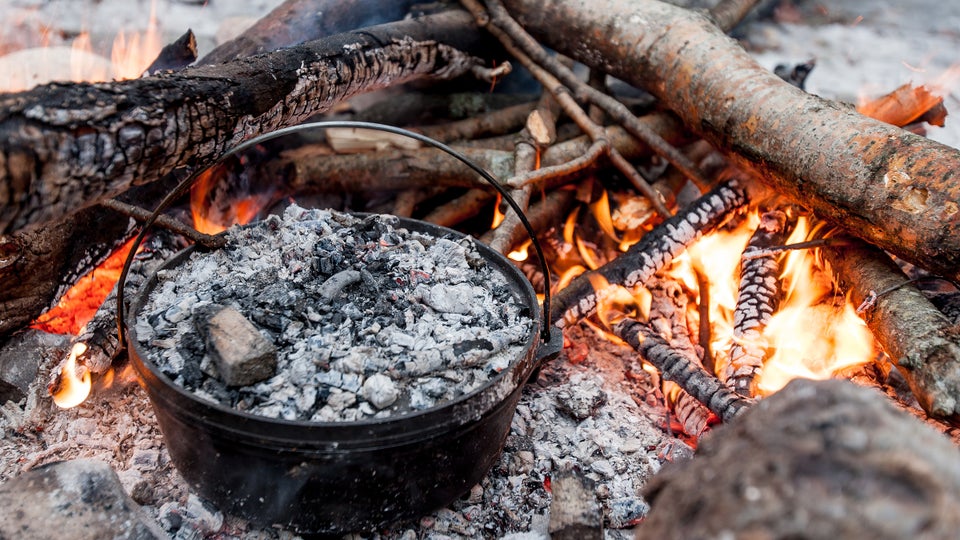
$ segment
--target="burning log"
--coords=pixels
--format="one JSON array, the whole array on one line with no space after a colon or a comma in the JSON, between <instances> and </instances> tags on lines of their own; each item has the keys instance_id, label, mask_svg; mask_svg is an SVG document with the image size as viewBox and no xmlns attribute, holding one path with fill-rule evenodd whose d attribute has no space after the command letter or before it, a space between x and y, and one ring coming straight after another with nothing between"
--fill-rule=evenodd
<instances>
[{"instance_id":1,"label":"burning log","mask_svg":"<svg viewBox=\"0 0 960 540\"><path fill-rule=\"evenodd\" d=\"M761 257L742 259L738 297L734 315L733 341L729 350L729 362L720 377L738 394L748 397L756 396L756 376L763 366L767 351L761 340L762 333L779 306L781 291L779 275L781 270L776 255L769 255ZM784 244L792 229L792 224L784 211L774 210L763 214L759 225L744 251L745 255Z\"/></svg>"},{"instance_id":2,"label":"burning log","mask_svg":"<svg viewBox=\"0 0 960 540\"><path fill-rule=\"evenodd\" d=\"M738 395L728 388L717 378L703 369L695 359L674 348L663 338L647 325L636 320L626 318L612 327L614 333L639 352L643 357L660 371L664 379L675 382L684 390L706 406L724 422L728 422L743 412L753 404L752 400Z\"/></svg>"},{"instance_id":3,"label":"burning log","mask_svg":"<svg viewBox=\"0 0 960 540\"><path fill-rule=\"evenodd\" d=\"M551 317L555 326L563 328L593 314L605 294L604 290L596 291L591 281L591 276L600 275L610 284L631 288L638 284L644 284L698 238L716 228L734 212L746 204L748 195L736 180L730 180L705 194L683 211L670 218L645 235L624 254L596 270L581 274L554 297Z\"/></svg>"},{"instance_id":4,"label":"burning log","mask_svg":"<svg viewBox=\"0 0 960 540\"><path fill-rule=\"evenodd\" d=\"M956 150L864 116L847 107L802 92L763 68L705 16L656 1L633 3L610 1L589 5L573 0L508 0L504 3L525 27L552 48L650 91L710 142L730 153L741 164L758 171L769 184L853 233L913 263L960 280L960 213L956 201L960 199L960 153Z\"/></svg>"},{"instance_id":5,"label":"burning log","mask_svg":"<svg viewBox=\"0 0 960 540\"><path fill-rule=\"evenodd\" d=\"M932 416L949 419L953 422L960 420L960 346L955 325L928 300L908 279L894 262L878 248L852 240L842 245L832 245L823 249L824 256L846 286L855 304L861 304L869 298L873 300L872 306L865 309L861 314L877 339L903 375L923 409Z\"/></svg>"},{"instance_id":6,"label":"burning log","mask_svg":"<svg viewBox=\"0 0 960 540\"><path fill-rule=\"evenodd\" d=\"M379 26L216 66L204 66L129 81L89 84L52 84L0 98L0 235L58 219L122 192L134 184L149 183L183 165L203 166L211 163L231 147L257 134L302 121L355 94L420 78L452 78L469 72L478 60L464 51L478 47L481 41L467 13L451 12Z\"/></svg>"},{"instance_id":7,"label":"burning log","mask_svg":"<svg viewBox=\"0 0 960 540\"><path fill-rule=\"evenodd\" d=\"M107 371L124 348L118 341L117 316L117 287L114 286L91 320L85 324L78 335L73 338L68 350L72 353L76 366L72 368L83 373L101 374ZM149 236L140 252L136 255L126 281L127 287L131 290L137 290L157 268L177 251L185 246L177 236L163 230L158 230ZM50 393L56 396L60 391L67 364L71 360L69 355L61 361L59 366L53 370L53 375L48 387Z\"/></svg>"}]
</instances>

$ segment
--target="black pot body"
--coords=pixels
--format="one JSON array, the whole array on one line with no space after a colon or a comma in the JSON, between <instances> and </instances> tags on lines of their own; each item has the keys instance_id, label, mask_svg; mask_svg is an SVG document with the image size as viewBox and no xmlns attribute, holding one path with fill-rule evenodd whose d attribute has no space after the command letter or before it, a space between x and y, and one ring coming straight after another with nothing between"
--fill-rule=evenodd
<instances>
[{"instance_id":1,"label":"black pot body","mask_svg":"<svg viewBox=\"0 0 960 540\"><path fill-rule=\"evenodd\" d=\"M483 387L452 402L420 412L372 421L336 423L294 422L249 415L200 399L174 384L151 363L135 338L135 317L158 281L154 275L134 298L126 323L129 354L151 401L173 463L192 487L223 510L261 525L277 524L302 533L340 533L375 529L446 506L478 482L499 456L524 384L545 354L537 355L539 321L535 323L520 358ZM537 320L537 298L523 275L500 254L478 244L484 259L505 275L520 298L529 307L531 317ZM405 227L439 236L462 236L458 232L413 220L401 220ZM167 262L163 268L173 267L188 256L190 249Z\"/></svg>"}]
</instances>

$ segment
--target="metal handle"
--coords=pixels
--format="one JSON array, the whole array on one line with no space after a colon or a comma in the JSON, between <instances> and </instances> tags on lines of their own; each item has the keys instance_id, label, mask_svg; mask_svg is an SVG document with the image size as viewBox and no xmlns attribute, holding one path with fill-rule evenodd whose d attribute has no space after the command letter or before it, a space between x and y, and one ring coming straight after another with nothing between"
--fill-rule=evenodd
<instances>
[{"instance_id":1,"label":"metal handle","mask_svg":"<svg viewBox=\"0 0 960 540\"><path fill-rule=\"evenodd\" d=\"M459 152L445 144L419 133L388 125L368 122L352 121L320 121L288 127L260 135L233 148L220 157L214 164L263 142L294 133L311 129L342 128L355 128L375 130L409 137L440 150L455 158L474 171L498 191L501 196L517 214L530 237L538 258L539 265L545 278L544 296L541 319L543 323L541 330L541 339L546 343L551 343L551 330L550 307L551 303L550 284L550 274L544 254L533 227L518 204L498 180L490 173ZM179 183L159 204L142 226L124 263L117 285L117 322L119 343L125 343L124 312L124 284L137 249L141 243L147 231L161 214L176 200L186 193L198 176L210 167L206 167L192 173Z\"/></svg>"}]
</instances>

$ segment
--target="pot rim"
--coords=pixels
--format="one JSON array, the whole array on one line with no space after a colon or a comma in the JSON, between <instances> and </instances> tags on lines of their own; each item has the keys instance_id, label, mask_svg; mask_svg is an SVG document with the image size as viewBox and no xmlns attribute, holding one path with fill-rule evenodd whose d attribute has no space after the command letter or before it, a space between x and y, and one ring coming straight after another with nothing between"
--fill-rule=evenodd
<instances>
[{"instance_id":1,"label":"pot rim","mask_svg":"<svg viewBox=\"0 0 960 540\"><path fill-rule=\"evenodd\" d=\"M446 430L452 425L464 424L481 417L507 399L513 391L525 383L543 358L535 357L541 339L542 315L535 292L523 273L501 254L466 234L441 226L415 219L392 216L406 229L430 233L437 237L467 238L475 245L485 261L503 274L520 300L530 311L531 328L521 350L509 365L473 391L426 409L387 416L353 421L328 421L290 420L263 416L237 410L219 403L203 399L171 380L150 359L137 339L136 320L150 294L160 281L159 274L178 265L197 250L196 246L187 247L163 263L143 284L136 292L126 313L126 341L135 367L142 380L149 375L180 397L225 419L241 419L268 429L282 426L293 429L323 432L368 432L382 441L382 436L389 436L395 428L399 436L408 437L412 434ZM409 424L425 420L425 430L411 430ZM232 431L236 429L218 422L221 428ZM258 225L260 221L241 226L248 227ZM358 217L370 214L350 213ZM484 394L492 394L487 400Z\"/></svg>"}]
</instances>

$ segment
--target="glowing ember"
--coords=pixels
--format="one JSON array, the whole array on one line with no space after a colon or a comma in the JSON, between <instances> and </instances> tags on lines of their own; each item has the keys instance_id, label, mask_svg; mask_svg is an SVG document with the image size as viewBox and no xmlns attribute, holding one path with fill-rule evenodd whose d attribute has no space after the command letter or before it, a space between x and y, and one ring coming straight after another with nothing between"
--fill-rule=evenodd
<instances>
[{"instance_id":1,"label":"glowing ember","mask_svg":"<svg viewBox=\"0 0 960 540\"><path fill-rule=\"evenodd\" d=\"M49 389L57 406L64 408L69 408L77 406L85 400L89 394L92 386L91 375L87 369L77 363L77 357L85 352L87 347L82 343L77 343L73 348L68 359L64 365L55 387Z\"/></svg>"},{"instance_id":2,"label":"glowing ember","mask_svg":"<svg viewBox=\"0 0 960 540\"><path fill-rule=\"evenodd\" d=\"M81 278L63 295L58 303L32 323L31 327L51 333L77 335L82 328L94 315L111 291L119 278L123 263L132 246L133 240L131 239L113 253L99 266Z\"/></svg>"}]
</instances>

